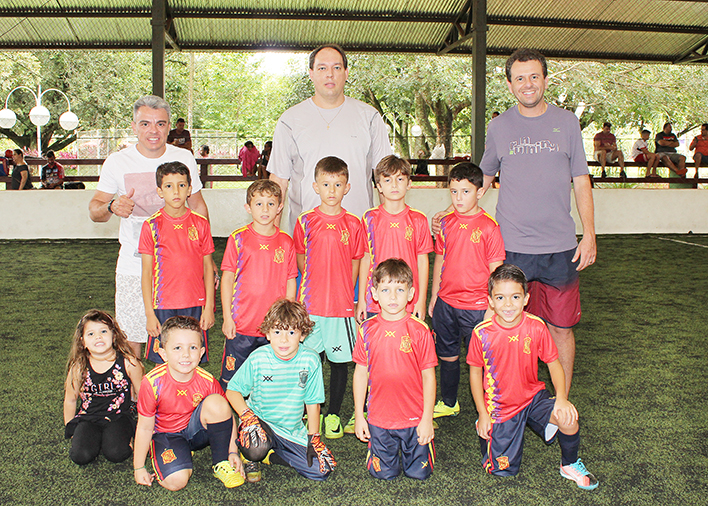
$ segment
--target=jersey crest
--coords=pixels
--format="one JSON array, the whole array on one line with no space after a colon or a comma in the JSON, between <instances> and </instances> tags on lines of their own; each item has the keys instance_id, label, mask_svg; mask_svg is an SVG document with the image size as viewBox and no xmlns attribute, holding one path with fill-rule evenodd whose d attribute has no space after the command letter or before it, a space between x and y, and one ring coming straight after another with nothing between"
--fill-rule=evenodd
<instances>
[{"instance_id":1,"label":"jersey crest","mask_svg":"<svg viewBox=\"0 0 708 506\"><path fill-rule=\"evenodd\" d=\"M405 335L401 337L401 341L400 343L399 350L404 353L411 353L412 351L412 346L411 339L409 335Z\"/></svg>"},{"instance_id":2,"label":"jersey crest","mask_svg":"<svg viewBox=\"0 0 708 506\"><path fill-rule=\"evenodd\" d=\"M198 241L199 237L197 228L193 225L191 225L188 229L188 238L192 241Z\"/></svg>"},{"instance_id":3,"label":"jersey crest","mask_svg":"<svg viewBox=\"0 0 708 506\"><path fill-rule=\"evenodd\" d=\"M479 228L475 228L477 229L473 230L470 236L470 240L475 244L479 243L482 236L482 232Z\"/></svg>"},{"instance_id":4,"label":"jersey crest","mask_svg":"<svg viewBox=\"0 0 708 506\"><path fill-rule=\"evenodd\" d=\"M280 247L275 250L274 255L274 259L273 257L274 262L279 264L284 262L285 258L285 250L281 247Z\"/></svg>"}]
</instances>

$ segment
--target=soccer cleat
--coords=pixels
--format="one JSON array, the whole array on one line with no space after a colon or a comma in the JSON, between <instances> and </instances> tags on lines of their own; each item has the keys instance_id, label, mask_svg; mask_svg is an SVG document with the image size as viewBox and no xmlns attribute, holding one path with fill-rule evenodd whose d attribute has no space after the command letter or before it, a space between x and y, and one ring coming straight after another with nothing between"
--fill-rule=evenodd
<instances>
[{"instance_id":1,"label":"soccer cleat","mask_svg":"<svg viewBox=\"0 0 708 506\"><path fill-rule=\"evenodd\" d=\"M246 480L250 483L255 483L261 481L262 475L260 468L260 463L242 459L243 464L246 475Z\"/></svg>"},{"instance_id":2,"label":"soccer cleat","mask_svg":"<svg viewBox=\"0 0 708 506\"><path fill-rule=\"evenodd\" d=\"M560 475L568 479L575 481L579 488L587 490L594 490L599 484L599 483L595 476L588 471L587 471L580 458L574 463L566 466L560 465Z\"/></svg>"},{"instance_id":3,"label":"soccer cleat","mask_svg":"<svg viewBox=\"0 0 708 506\"><path fill-rule=\"evenodd\" d=\"M442 400L437 402L434 408L433 414L433 418L438 418L448 416L457 416L460 412L459 402L457 400L453 407L447 406Z\"/></svg>"},{"instance_id":4,"label":"soccer cleat","mask_svg":"<svg viewBox=\"0 0 708 506\"><path fill-rule=\"evenodd\" d=\"M355 434L355 414L352 414L351 418L349 420L343 429L343 433L348 434Z\"/></svg>"},{"instance_id":5,"label":"soccer cleat","mask_svg":"<svg viewBox=\"0 0 708 506\"><path fill-rule=\"evenodd\" d=\"M226 488L234 488L242 485L245 481L242 475L233 468L229 462L226 460L218 463L213 466L214 476L220 480L224 484Z\"/></svg>"},{"instance_id":6,"label":"soccer cleat","mask_svg":"<svg viewBox=\"0 0 708 506\"><path fill-rule=\"evenodd\" d=\"M329 414L324 418L325 434L326 439L337 439L343 437L343 431L340 418L337 414Z\"/></svg>"},{"instance_id":7,"label":"soccer cleat","mask_svg":"<svg viewBox=\"0 0 708 506\"><path fill-rule=\"evenodd\" d=\"M270 458L275 452L271 448L262 462L267 465L271 465Z\"/></svg>"},{"instance_id":8,"label":"soccer cleat","mask_svg":"<svg viewBox=\"0 0 708 506\"><path fill-rule=\"evenodd\" d=\"M320 421L318 429L319 434L320 433L322 432L322 428L324 417L324 415L320 414ZM303 417L303 422L305 425L306 427L308 424L308 416L306 413Z\"/></svg>"}]
</instances>

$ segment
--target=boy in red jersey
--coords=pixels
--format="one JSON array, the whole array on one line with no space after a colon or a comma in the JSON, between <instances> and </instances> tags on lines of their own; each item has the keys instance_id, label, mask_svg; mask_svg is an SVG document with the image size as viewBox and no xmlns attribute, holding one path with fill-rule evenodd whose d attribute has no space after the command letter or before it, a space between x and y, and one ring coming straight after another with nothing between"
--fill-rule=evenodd
<instances>
[{"instance_id":1,"label":"boy in red jersey","mask_svg":"<svg viewBox=\"0 0 708 506\"><path fill-rule=\"evenodd\" d=\"M191 316L199 320L204 336L206 352L202 360L206 362L208 358L207 330L214 325L214 305L215 293L212 255L214 246L209 223L206 218L193 212L185 204L191 193L191 178L188 166L176 161L162 164L156 170L157 194L164 200L165 206L143 223L139 243L139 252L142 256L142 269L141 286L147 321L148 343L145 357L155 363L163 363L159 354L161 324L174 315Z\"/></svg>"},{"instance_id":2,"label":"boy in red jersey","mask_svg":"<svg viewBox=\"0 0 708 506\"><path fill-rule=\"evenodd\" d=\"M157 366L144 376L138 398L138 418L134 446L134 477L137 484L150 486L156 477L161 486L174 491L182 489L187 485L192 473L192 451L201 449L207 446L211 448L214 475L229 489L244 484L244 475L234 436L237 427L230 406L216 379L198 366L200 358L204 354L203 337L199 322L192 317L176 316L167 320L162 327L162 347L158 350L165 363ZM149 449L154 473L145 469Z\"/></svg>"},{"instance_id":3,"label":"boy in red jersey","mask_svg":"<svg viewBox=\"0 0 708 506\"><path fill-rule=\"evenodd\" d=\"M479 207L478 201L484 195L482 171L474 164L467 161L454 166L449 175L449 186L454 210L441 218L441 231L436 235L435 248L436 256L433 269L431 298L428 309L436 339L436 351L440 361L440 389L442 399L435 405L434 418L459 415L460 409L457 397L460 374L460 341L463 337L467 348L473 330L484 318L488 307L487 282L489 276L505 259L505 250L498 223Z\"/></svg>"},{"instance_id":4,"label":"boy in red jersey","mask_svg":"<svg viewBox=\"0 0 708 506\"><path fill-rule=\"evenodd\" d=\"M359 272L359 263L366 250L364 229L359 219L341 207L342 200L350 188L348 167L344 161L334 156L322 158L315 166L315 181L312 186L321 199L321 206L300 215L294 230L294 239L298 265L302 276L298 299L305 306L316 327L303 343L319 353L325 352L330 365L330 400L327 414L324 419L325 435L328 439L341 438L344 433L339 414L348 381L348 368L356 336L356 324L354 320L354 285Z\"/></svg>"},{"instance_id":5,"label":"boy in red jersey","mask_svg":"<svg viewBox=\"0 0 708 506\"><path fill-rule=\"evenodd\" d=\"M561 450L560 475L574 481L581 489L592 490L598 486L598 481L585 467L578 457L580 439L577 409L566 399L565 374L558 358L558 350L543 320L523 311L529 299L526 277L520 268L506 263L498 268L490 276L488 284L489 303L495 314L477 326L470 342L467 362L470 366L470 384L479 417L476 424L481 446L483 467L488 473L500 476L512 476L518 473L522 457L524 430L527 424L549 444L557 437ZM538 378L538 359L547 364L556 394L555 399Z\"/></svg>"},{"instance_id":6,"label":"boy in red jersey","mask_svg":"<svg viewBox=\"0 0 708 506\"><path fill-rule=\"evenodd\" d=\"M222 270L221 295L225 341L220 382L224 390L235 372L254 350L269 343L259 327L270 306L279 298L295 299L297 268L292 238L276 226L276 219L283 207L281 189L275 182L267 180L258 180L248 187L245 208L254 219L251 223L232 232L229 237L221 266Z\"/></svg>"},{"instance_id":7,"label":"boy in red jersey","mask_svg":"<svg viewBox=\"0 0 708 506\"><path fill-rule=\"evenodd\" d=\"M433 417L436 387L435 370L437 363L432 336L426 324L407 311L407 305L414 297L412 269L401 259L392 258L379 263L372 275L372 297L380 304L381 313L362 322L353 355L356 366L353 383L355 410L355 430L358 438L368 442L367 468L374 477L390 480L398 476L402 468L407 477L424 480L431 475L435 459ZM370 390L368 402L368 422L363 413L367 388Z\"/></svg>"},{"instance_id":8,"label":"boy in red jersey","mask_svg":"<svg viewBox=\"0 0 708 506\"><path fill-rule=\"evenodd\" d=\"M359 281L359 297L356 313L359 322L363 321L366 317L379 312L380 308L372 297L373 292L371 278L373 270L380 262L389 258L402 258L413 271L413 281L414 295L408 306L408 312L419 318L424 319L428 284L429 266L428 254L433 250L433 243L426 216L421 212L410 208L405 202L405 195L411 187L411 167L407 161L394 155L390 155L383 158L377 166L374 175L382 204L366 212L362 219L367 236L368 249L361 261Z\"/></svg>"}]
</instances>

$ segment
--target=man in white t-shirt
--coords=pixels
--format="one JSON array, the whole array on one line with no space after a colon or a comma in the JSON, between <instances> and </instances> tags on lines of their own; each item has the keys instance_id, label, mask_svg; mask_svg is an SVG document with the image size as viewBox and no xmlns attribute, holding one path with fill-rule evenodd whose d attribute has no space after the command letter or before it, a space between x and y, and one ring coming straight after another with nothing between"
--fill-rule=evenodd
<instances>
[{"instance_id":1,"label":"man in white t-shirt","mask_svg":"<svg viewBox=\"0 0 708 506\"><path fill-rule=\"evenodd\" d=\"M164 203L156 191L155 171L160 164L173 161L180 161L189 167L192 181L192 193L188 200L189 207L194 211L208 218L208 210L201 193L202 185L195 159L189 151L175 147L166 143L170 125L170 106L163 98L150 95L140 99L134 103L132 128L138 139L137 144L110 155L104 162L95 194L89 204L90 219L95 222L107 222L113 214L121 218L119 236L120 250L116 268L116 281L115 308L118 322L136 353L140 354L140 344L147 341L146 322L141 287L141 256L138 252L138 242L143 222L162 207Z\"/></svg>"},{"instance_id":2,"label":"man in white t-shirt","mask_svg":"<svg viewBox=\"0 0 708 506\"><path fill-rule=\"evenodd\" d=\"M298 215L319 205L321 201L313 189L315 164L325 156L336 156L345 161L349 168L351 189L343 200L343 208L359 217L373 205L372 171L382 158L392 153L386 128L380 115L373 107L344 95L344 88L348 75L347 59L343 50L337 45L325 45L314 50L309 56L309 75L315 87L315 95L285 111L276 124L273 140L273 147L267 168L270 173L270 179L278 183L289 198L289 217L281 227L291 233Z\"/></svg>"}]
</instances>

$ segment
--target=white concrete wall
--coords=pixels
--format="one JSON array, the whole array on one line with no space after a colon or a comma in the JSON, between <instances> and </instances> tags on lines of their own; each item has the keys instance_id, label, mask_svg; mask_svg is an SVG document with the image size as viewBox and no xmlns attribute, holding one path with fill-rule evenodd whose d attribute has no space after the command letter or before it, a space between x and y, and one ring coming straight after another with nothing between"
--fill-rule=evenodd
<instances>
[{"instance_id":1,"label":"white concrete wall","mask_svg":"<svg viewBox=\"0 0 708 506\"><path fill-rule=\"evenodd\" d=\"M594 189L596 232L600 234L659 233L708 233L708 191L688 189ZM114 217L107 223L93 223L88 216L88 204L93 194L93 190L0 191L0 239L117 238L118 220ZM203 194L209 208L213 233L217 237L225 237L233 230L249 222L249 216L244 209L245 189L204 189ZM412 189L409 194L408 203L431 217L435 212L448 206L450 202L448 189ZM481 201L482 206L493 216L497 198L497 190L490 190ZM573 205L578 234L583 231Z\"/></svg>"}]
</instances>

